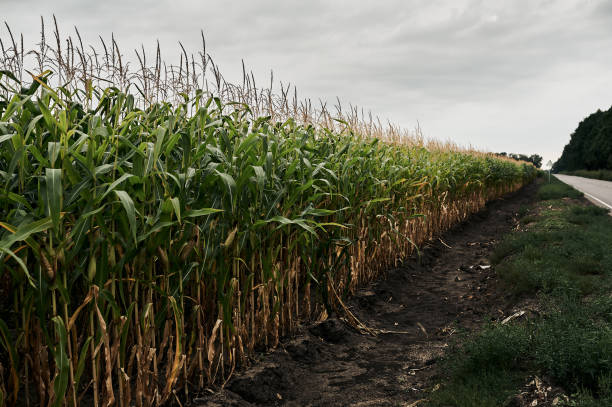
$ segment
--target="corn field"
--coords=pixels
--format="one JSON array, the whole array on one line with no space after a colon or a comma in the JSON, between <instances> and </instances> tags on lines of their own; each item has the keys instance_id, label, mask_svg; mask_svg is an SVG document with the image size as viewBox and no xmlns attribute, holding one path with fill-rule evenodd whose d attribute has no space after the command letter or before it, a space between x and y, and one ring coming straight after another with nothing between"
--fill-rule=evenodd
<instances>
[{"instance_id":1,"label":"corn field","mask_svg":"<svg viewBox=\"0 0 612 407\"><path fill-rule=\"evenodd\" d=\"M256 349L275 346L281 337L291 334L298 324L338 312L365 331L343 306L342 298L415 252L418 246L483 207L486 201L520 188L535 177L534 166L413 139L376 138L342 116L330 126L286 109L274 118L253 101L235 100L195 88L178 100L138 96L119 86L71 86L51 85L51 71L42 70L27 83L12 69L0 72L0 219L0 405L103 406L159 405L188 397L190 393L227 380L237 366L244 365Z\"/></svg>"}]
</instances>

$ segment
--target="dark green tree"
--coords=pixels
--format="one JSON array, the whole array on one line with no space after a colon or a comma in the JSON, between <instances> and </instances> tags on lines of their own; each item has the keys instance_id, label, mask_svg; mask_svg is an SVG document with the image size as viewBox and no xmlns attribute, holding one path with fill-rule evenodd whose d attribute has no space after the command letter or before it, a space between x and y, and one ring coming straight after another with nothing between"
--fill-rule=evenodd
<instances>
[{"instance_id":1,"label":"dark green tree","mask_svg":"<svg viewBox=\"0 0 612 407\"><path fill-rule=\"evenodd\" d=\"M533 163L536 168L541 168L543 159L543 157L537 154L531 154L533 155L529 156L529 161Z\"/></svg>"},{"instance_id":2,"label":"dark green tree","mask_svg":"<svg viewBox=\"0 0 612 407\"><path fill-rule=\"evenodd\" d=\"M598 110L581 121L571 137L570 142L566 145L560 158L553 166L553 172L566 171L572 171L584 169L589 170L612 169L612 107L606 111Z\"/></svg>"}]
</instances>

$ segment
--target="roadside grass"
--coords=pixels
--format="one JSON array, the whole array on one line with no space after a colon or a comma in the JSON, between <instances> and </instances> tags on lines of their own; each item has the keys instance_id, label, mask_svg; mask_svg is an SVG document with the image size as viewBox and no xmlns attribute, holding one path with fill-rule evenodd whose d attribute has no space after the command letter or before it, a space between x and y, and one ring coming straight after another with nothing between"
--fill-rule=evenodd
<instances>
[{"instance_id":1,"label":"roadside grass","mask_svg":"<svg viewBox=\"0 0 612 407\"><path fill-rule=\"evenodd\" d=\"M573 198L578 198L583 196L583 193L578 191L554 177L551 177L550 182L545 184L541 186L538 192L538 198L542 200L559 199L564 197Z\"/></svg>"},{"instance_id":2,"label":"roadside grass","mask_svg":"<svg viewBox=\"0 0 612 407\"><path fill-rule=\"evenodd\" d=\"M612 231L612 224L604 208L573 206L564 202L552 203L553 209L543 209L539 217L531 221L536 223L529 231L513 234L503 241L495 250L491 260L496 265L499 276L516 295L534 294L538 292L549 294L558 289L566 291L577 290L580 294L585 295L610 287L612 280L609 275L612 269L612 240L609 235Z\"/></svg>"},{"instance_id":3,"label":"roadside grass","mask_svg":"<svg viewBox=\"0 0 612 407\"><path fill-rule=\"evenodd\" d=\"M491 260L508 290L518 297L538 297L543 311L541 316L508 324L490 323L478 332L460 337L452 346L443 364L445 374L441 388L433 393L429 402L431 406L505 406L532 374L545 377L554 385L561 387L571 398L565 405L595 407L612 405L612 255L612 217L607 215L607 210L569 200L581 195L558 181L541 187L538 194L541 200L533 209L519 211L523 230L514 232L505 238L497 247Z\"/></svg>"},{"instance_id":4,"label":"roadside grass","mask_svg":"<svg viewBox=\"0 0 612 407\"><path fill-rule=\"evenodd\" d=\"M578 176L588 178L597 179L601 180L612 181L612 170L602 169L600 170L587 170L565 171L560 173L564 174Z\"/></svg>"}]
</instances>

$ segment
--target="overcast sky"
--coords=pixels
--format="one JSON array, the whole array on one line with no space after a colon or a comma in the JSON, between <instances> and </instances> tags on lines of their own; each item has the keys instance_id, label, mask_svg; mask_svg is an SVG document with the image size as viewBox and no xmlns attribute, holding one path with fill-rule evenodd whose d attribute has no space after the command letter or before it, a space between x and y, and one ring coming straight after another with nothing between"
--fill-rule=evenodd
<instances>
[{"instance_id":1,"label":"overcast sky","mask_svg":"<svg viewBox=\"0 0 612 407\"><path fill-rule=\"evenodd\" d=\"M260 81L266 81L272 68L277 79L297 85L299 96L334 101L337 96L344 102L360 106L403 127L414 128L418 121L426 136L490 150L544 155L545 162L557 158L580 120L597 109L608 109L612 103L612 0L450 0L308 1L124 0L88 1L0 0L1 15L15 32L23 32L26 43L38 41L41 14L50 24L52 14L56 14L63 34L72 34L75 24L87 42L96 42L98 34L108 38L113 31L125 53L142 44L151 48L159 38L165 57L172 62L178 56L178 40L189 50L199 51L200 29L204 30L209 52L228 80L241 80L241 59ZM0 38L6 38L7 32L1 27Z\"/></svg>"}]
</instances>

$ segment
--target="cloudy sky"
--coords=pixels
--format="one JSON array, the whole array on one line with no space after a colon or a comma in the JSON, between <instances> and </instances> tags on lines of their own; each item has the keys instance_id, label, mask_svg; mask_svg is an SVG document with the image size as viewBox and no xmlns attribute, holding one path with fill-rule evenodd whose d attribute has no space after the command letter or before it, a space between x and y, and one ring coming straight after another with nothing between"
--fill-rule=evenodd
<instances>
[{"instance_id":1,"label":"cloudy sky","mask_svg":"<svg viewBox=\"0 0 612 407\"><path fill-rule=\"evenodd\" d=\"M301 97L334 101L336 97L364 108L403 127L414 128L418 121L426 136L490 150L544 155L545 161L556 159L580 120L597 109L608 109L612 103L612 0L381 0L377 1L313 0L308 1L124 0L88 1L0 0L2 16L15 32L23 32L26 43L38 41L40 15L50 22L53 13L57 16L62 34L71 34L75 24L87 42L96 42L98 34L106 38L113 32L123 50L128 51L143 44L151 49L158 38L168 61L178 59L178 40L189 50L199 50L201 28L205 33L209 52L229 80L241 80L241 59L263 82L274 69L275 78L296 84ZM0 38L6 38L6 29L0 28Z\"/></svg>"}]
</instances>

